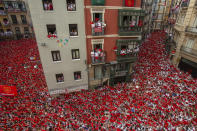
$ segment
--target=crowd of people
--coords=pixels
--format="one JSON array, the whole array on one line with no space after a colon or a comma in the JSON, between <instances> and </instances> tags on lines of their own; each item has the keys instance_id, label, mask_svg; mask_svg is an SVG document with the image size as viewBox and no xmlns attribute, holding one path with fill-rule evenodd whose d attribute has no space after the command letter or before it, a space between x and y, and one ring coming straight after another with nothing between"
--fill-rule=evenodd
<instances>
[{"instance_id":1,"label":"crowd of people","mask_svg":"<svg viewBox=\"0 0 197 131\"><path fill-rule=\"evenodd\" d=\"M135 73L131 83L120 83L113 87L107 86L94 90L83 90L79 92L75 92L58 96L59 97L53 97L48 94L45 80L35 40L26 40L3 42L0 43L0 53L1 57L0 64L0 84L16 86L18 91L18 96L14 97L10 97L0 96L0 130L24 130L35 131L39 130L43 131L60 130L124 130L122 131L133 130L139 131L148 130L175 130L180 131L184 130L193 131L197 130L197 80L193 79L190 74L182 72L172 65L169 60L164 48L165 32L162 31L151 34L141 46L135 68Z\"/></svg>"}]
</instances>

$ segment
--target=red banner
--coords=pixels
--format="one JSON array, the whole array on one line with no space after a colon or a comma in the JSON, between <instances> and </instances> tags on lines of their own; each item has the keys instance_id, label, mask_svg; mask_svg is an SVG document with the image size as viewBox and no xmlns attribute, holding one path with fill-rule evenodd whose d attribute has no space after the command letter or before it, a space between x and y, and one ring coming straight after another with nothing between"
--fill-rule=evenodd
<instances>
[{"instance_id":1,"label":"red banner","mask_svg":"<svg viewBox=\"0 0 197 131\"><path fill-rule=\"evenodd\" d=\"M100 27L95 27L94 30L94 32L102 32L102 28Z\"/></svg>"},{"instance_id":2,"label":"red banner","mask_svg":"<svg viewBox=\"0 0 197 131\"><path fill-rule=\"evenodd\" d=\"M0 85L0 95L7 96L16 96L17 94L17 90L15 86L14 86Z\"/></svg>"},{"instance_id":3,"label":"red banner","mask_svg":"<svg viewBox=\"0 0 197 131\"><path fill-rule=\"evenodd\" d=\"M130 7L134 7L135 1L136 0L125 0L125 6Z\"/></svg>"}]
</instances>

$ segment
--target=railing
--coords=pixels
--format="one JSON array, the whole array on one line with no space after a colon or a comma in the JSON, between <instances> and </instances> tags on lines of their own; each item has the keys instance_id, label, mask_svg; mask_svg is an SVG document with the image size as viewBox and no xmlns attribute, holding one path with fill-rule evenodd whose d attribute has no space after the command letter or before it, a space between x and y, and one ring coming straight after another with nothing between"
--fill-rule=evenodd
<instances>
[{"instance_id":1,"label":"railing","mask_svg":"<svg viewBox=\"0 0 197 131\"><path fill-rule=\"evenodd\" d=\"M128 70L124 69L126 70L121 70L117 71L119 70L113 71L111 71L110 74L111 77L116 76L116 77L119 76L126 76L128 74Z\"/></svg>"},{"instance_id":2,"label":"railing","mask_svg":"<svg viewBox=\"0 0 197 131\"><path fill-rule=\"evenodd\" d=\"M187 26L185 30L187 32L197 33L197 28L195 27L191 27Z\"/></svg>"},{"instance_id":3,"label":"railing","mask_svg":"<svg viewBox=\"0 0 197 131\"><path fill-rule=\"evenodd\" d=\"M190 48L189 48L182 46L181 48L181 52L182 51L189 54L196 56L197 56L197 50Z\"/></svg>"},{"instance_id":4,"label":"railing","mask_svg":"<svg viewBox=\"0 0 197 131\"><path fill-rule=\"evenodd\" d=\"M137 60L137 57L138 53L137 49L133 50L118 50L116 54L117 54L117 60L120 61L128 60L133 61L133 62Z\"/></svg>"},{"instance_id":5,"label":"railing","mask_svg":"<svg viewBox=\"0 0 197 131\"><path fill-rule=\"evenodd\" d=\"M95 36L99 36L104 35L104 31L106 24L102 23L101 22L99 26L98 27L97 23L94 23L90 26L92 26L92 35Z\"/></svg>"},{"instance_id":6,"label":"railing","mask_svg":"<svg viewBox=\"0 0 197 131\"><path fill-rule=\"evenodd\" d=\"M142 31L142 28L138 26L131 27L127 26L122 26L120 27L119 28L119 35L140 35Z\"/></svg>"},{"instance_id":7,"label":"railing","mask_svg":"<svg viewBox=\"0 0 197 131\"><path fill-rule=\"evenodd\" d=\"M105 60L106 52L100 51L102 52L98 51L92 51L91 54L91 58L92 64L100 64L105 63Z\"/></svg>"},{"instance_id":8,"label":"railing","mask_svg":"<svg viewBox=\"0 0 197 131\"><path fill-rule=\"evenodd\" d=\"M7 15L7 12L3 10L0 10L0 15Z\"/></svg>"},{"instance_id":9,"label":"railing","mask_svg":"<svg viewBox=\"0 0 197 131\"><path fill-rule=\"evenodd\" d=\"M28 38L34 38L34 34L30 33L22 34L14 34L8 33L10 34L0 34L0 41L13 40L18 40Z\"/></svg>"}]
</instances>

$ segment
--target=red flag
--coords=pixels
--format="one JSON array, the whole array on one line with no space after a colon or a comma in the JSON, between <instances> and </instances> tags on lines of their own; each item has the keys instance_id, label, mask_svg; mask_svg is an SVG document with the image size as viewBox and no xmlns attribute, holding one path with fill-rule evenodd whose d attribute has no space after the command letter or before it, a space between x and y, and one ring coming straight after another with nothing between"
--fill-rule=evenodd
<instances>
[{"instance_id":1,"label":"red flag","mask_svg":"<svg viewBox=\"0 0 197 131\"><path fill-rule=\"evenodd\" d=\"M132 7L134 7L135 1L133 0L125 0L125 6Z\"/></svg>"},{"instance_id":2,"label":"red flag","mask_svg":"<svg viewBox=\"0 0 197 131\"><path fill-rule=\"evenodd\" d=\"M7 96L16 96L17 94L17 90L15 86L14 86L0 85L0 95Z\"/></svg>"}]
</instances>

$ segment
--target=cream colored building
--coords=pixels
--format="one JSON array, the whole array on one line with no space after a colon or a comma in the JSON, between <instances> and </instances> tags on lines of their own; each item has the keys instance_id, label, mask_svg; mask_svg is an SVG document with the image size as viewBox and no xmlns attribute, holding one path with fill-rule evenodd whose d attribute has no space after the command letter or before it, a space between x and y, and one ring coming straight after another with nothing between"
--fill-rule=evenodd
<instances>
[{"instance_id":1,"label":"cream colored building","mask_svg":"<svg viewBox=\"0 0 197 131\"><path fill-rule=\"evenodd\" d=\"M84 0L28 0L31 15L34 29L38 46L41 59L48 88L50 94L56 94L75 91L83 89L88 89L88 80L86 62L86 46L84 16Z\"/></svg>"},{"instance_id":2,"label":"cream colored building","mask_svg":"<svg viewBox=\"0 0 197 131\"><path fill-rule=\"evenodd\" d=\"M196 0L189 0L184 3L183 1L178 1L177 4L181 3L180 4L180 7L177 20L175 25L174 28L174 40L176 43L176 52L172 60L173 64L177 66L183 70L192 72L193 77L197 77L197 4Z\"/></svg>"}]
</instances>

